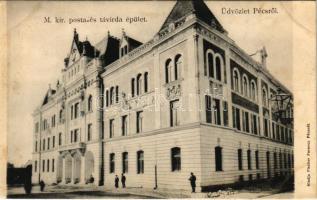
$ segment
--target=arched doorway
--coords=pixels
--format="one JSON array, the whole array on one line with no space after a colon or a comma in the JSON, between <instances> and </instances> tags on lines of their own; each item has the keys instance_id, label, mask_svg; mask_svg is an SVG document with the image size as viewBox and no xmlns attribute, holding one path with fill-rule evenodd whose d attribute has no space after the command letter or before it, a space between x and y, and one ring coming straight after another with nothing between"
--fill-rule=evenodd
<instances>
[{"instance_id":1,"label":"arched doorway","mask_svg":"<svg viewBox=\"0 0 317 200\"><path fill-rule=\"evenodd\" d=\"M64 159L65 159L65 182L66 184L71 182L72 174L72 158L70 154L67 154Z\"/></svg>"},{"instance_id":2,"label":"arched doorway","mask_svg":"<svg viewBox=\"0 0 317 200\"><path fill-rule=\"evenodd\" d=\"M80 182L81 180L80 181L81 175L81 155L79 153L75 153L73 157L74 161L73 172L73 183L76 184Z\"/></svg>"},{"instance_id":3,"label":"arched doorway","mask_svg":"<svg viewBox=\"0 0 317 200\"><path fill-rule=\"evenodd\" d=\"M88 151L85 155L85 182L90 181L91 181L91 175L94 179L95 178L94 173L94 157L92 153L93 152Z\"/></svg>"}]
</instances>

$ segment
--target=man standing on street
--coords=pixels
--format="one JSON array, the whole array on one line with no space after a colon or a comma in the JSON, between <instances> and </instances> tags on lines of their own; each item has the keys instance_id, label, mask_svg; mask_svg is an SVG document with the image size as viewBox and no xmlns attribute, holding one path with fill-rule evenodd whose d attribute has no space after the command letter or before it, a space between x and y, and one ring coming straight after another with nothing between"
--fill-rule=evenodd
<instances>
[{"instance_id":1,"label":"man standing on street","mask_svg":"<svg viewBox=\"0 0 317 200\"><path fill-rule=\"evenodd\" d=\"M126 182L126 178L124 174L123 172L121 176L122 188L125 188L126 187L125 182Z\"/></svg>"},{"instance_id":2,"label":"man standing on street","mask_svg":"<svg viewBox=\"0 0 317 200\"><path fill-rule=\"evenodd\" d=\"M192 193L195 193L196 181L196 177L192 171L191 174L191 175L189 179L192 189Z\"/></svg>"},{"instance_id":3,"label":"man standing on street","mask_svg":"<svg viewBox=\"0 0 317 200\"><path fill-rule=\"evenodd\" d=\"M119 186L119 178L116 174L115 176L115 188L118 188Z\"/></svg>"}]
</instances>

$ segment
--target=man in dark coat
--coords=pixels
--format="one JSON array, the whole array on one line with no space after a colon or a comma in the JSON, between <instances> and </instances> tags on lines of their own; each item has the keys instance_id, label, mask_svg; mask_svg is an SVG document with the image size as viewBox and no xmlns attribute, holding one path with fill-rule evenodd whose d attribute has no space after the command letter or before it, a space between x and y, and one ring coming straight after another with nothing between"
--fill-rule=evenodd
<instances>
[{"instance_id":1,"label":"man in dark coat","mask_svg":"<svg viewBox=\"0 0 317 200\"><path fill-rule=\"evenodd\" d=\"M115 177L115 188L118 188L119 186L119 179L117 175Z\"/></svg>"},{"instance_id":2,"label":"man in dark coat","mask_svg":"<svg viewBox=\"0 0 317 200\"><path fill-rule=\"evenodd\" d=\"M126 182L126 178L124 174L122 173L121 177L122 187L125 188L126 187L125 182Z\"/></svg>"},{"instance_id":3,"label":"man in dark coat","mask_svg":"<svg viewBox=\"0 0 317 200\"><path fill-rule=\"evenodd\" d=\"M191 175L189 179L192 189L192 192L195 193L196 181L196 177L192 171L191 174Z\"/></svg>"},{"instance_id":4,"label":"man in dark coat","mask_svg":"<svg viewBox=\"0 0 317 200\"><path fill-rule=\"evenodd\" d=\"M40 184L40 191L43 192L45 187L45 184L43 180L41 180L39 184Z\"/></svg>"}]
</instances>

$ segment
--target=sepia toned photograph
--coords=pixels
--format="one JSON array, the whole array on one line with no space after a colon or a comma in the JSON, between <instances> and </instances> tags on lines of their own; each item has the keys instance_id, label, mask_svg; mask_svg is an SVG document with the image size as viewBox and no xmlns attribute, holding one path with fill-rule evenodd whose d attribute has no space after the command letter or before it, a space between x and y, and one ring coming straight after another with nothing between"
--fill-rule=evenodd
<instances>
[{"instance_id":1,"label":"sepia toned photograph","mask_svg":"<svg viewBox=\"0 0 317 200\"><path fill-rule=\"evenodd\" d=\"M298 185L294 183L297 175L296 162L303 163L305 172L301 175L305 181L301 185L313 189L316 185L315 169L316 160L315 133L309 131L315 124L304 124L308 131L295 133L294 122L297 118L293 111L298 109L293 92L298 90L294 80L300 77L295 71L294 56L302 56L296 50L294 27L298 25L309 32L310 28L293 16L297 6L315 5L313 1L295 5L292 1L280 2L238 2L193 0L177 1L87 1L39 2L15 1L7 2L8 60L8 115L6 193L6 198L52 198L56 199L77 198L131 198L140 199L155 198L231 198L254 199L258 198L283 199L293 199ZM297 145L305 148L301 155L294 152ZM298 143L297 138L299 134L310 142Z\"/></svg>"}]
</instances>

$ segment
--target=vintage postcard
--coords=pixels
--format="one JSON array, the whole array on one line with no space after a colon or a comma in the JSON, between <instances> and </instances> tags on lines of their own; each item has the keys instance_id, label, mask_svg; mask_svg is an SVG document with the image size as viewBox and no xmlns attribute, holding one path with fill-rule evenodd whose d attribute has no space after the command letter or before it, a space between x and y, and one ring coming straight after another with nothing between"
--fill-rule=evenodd
<instances>
[{"instance_id":1,"label":"vintage postcard","mask_svg":"<svg viewBox=\"0 0 317 200\"><path fill-rule=\"evenodd\" d=\"M0 3L2 27L0 41L2 45L1 58L1 119L2 149L1 197L6 198L124 198L194 198L245 199L268 198L272 199L317 198L316 153L316 1L237 1L178 0L174 1L9 1Z\"/></svg>"}]
</instances>

